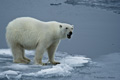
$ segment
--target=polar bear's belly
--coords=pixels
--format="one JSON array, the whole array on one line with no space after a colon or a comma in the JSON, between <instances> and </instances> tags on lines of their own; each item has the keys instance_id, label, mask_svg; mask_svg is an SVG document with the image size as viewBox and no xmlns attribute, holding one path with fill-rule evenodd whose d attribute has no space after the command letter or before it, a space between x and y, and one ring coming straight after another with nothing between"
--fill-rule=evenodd
<instances>
[{"instance_id":1,"label":"polar bear's belly","mask_svg":"<svg viewBox=\"0 0 120 80\"><path fill-rule=\"evenodd\" d=\"M37 47L37 43L35 44L33 44L29 43L31 44L26 43L22 44L24 43L20 44L24 49L31 50L35 49Z\"/></svg>"},{"instance_id":2,"label":"polar bear's belly","mask_svg":"<svg viewBox=\"0 0 120 80\"><path fill-rule=\"evenodd\" d=\"M28 50L32 50L36 48L36 46L35 46L23 45L23 48Z\"/></svg>"},{"instance_id":3,"label":"polar bear's belly","mask_svg":"<svg viewBox=\"0 0 120 80\"><path fill-rule=\"evenodd\" d=\"M23 40L22 40L19 39L18 43L25 49L31 50L36 48L38 43L37 39L31 38L23 38Z\"/></svg>"}]
</instances>

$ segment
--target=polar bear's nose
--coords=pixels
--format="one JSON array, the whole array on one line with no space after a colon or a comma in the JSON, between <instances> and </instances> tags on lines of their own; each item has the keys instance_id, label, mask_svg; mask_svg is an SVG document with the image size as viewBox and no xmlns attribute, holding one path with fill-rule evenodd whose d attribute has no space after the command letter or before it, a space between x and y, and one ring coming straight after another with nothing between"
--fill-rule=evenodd
<instances>
[{"instance_id":1,"label":"polar bear's nose","mask_svg":"<svg viewBox=\"0 0 120 80\"><path fill-rule=\"evenodd\" d=\"M72 32L69 32L70 35L72 35Z\"/></svg>"},{"instance_id":2,"label":"polar bear's nose","mask_svg":"<svg viewBox=\"0 0 120 80\"><path fill-rule=\"evenodd\" d=\"M71 30L67 35L67 36L70 40L72 34Z\"/></svg>"}]
</instances>

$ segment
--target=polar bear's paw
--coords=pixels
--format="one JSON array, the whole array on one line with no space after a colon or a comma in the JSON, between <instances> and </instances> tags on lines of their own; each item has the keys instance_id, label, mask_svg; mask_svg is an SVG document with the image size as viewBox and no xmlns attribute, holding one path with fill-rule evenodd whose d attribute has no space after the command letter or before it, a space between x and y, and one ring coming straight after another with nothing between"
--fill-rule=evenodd
<instances>
[{"instance_id":1,"label":"polar bear's paw","mask_svg":"<svg viewBox=\"0 0 120 80\"><path fill-rule=\"evenodd\" d=\"M44 66L48 64L46 63L35 63L36 65L40 65Z\"/></svg>"},{"instance_id":2,"label":"polar bear's paw","mask_svg":"<svg viewBox=\"0 0 120 80\"><path fill-rule=\"evenodd\" d=\"M15 63L21 63L28 64L30 61L23 59L19 59L17 60L12 61Z\"/></svg>"},{"instance_id":3,"label":"polar bear's paw","mask_svg":"<svg viewBox=\"0 0 120 80\"><path fill-rule=\"evenodd\" d=\"M29 63L30 61L31 60L25 57L23 58L28 61Z\"/></svg>"},{"instance_id":4,"label":"polar bear's paw","mask_svg":"<svg viewBox=\"0 0 120 80\"><path fill-rule=\"evenodd\" d=\"M59 62L55 61L50 63L54 64L52 65L56 65L61 63Z\"/></svg>"}]
</instances>

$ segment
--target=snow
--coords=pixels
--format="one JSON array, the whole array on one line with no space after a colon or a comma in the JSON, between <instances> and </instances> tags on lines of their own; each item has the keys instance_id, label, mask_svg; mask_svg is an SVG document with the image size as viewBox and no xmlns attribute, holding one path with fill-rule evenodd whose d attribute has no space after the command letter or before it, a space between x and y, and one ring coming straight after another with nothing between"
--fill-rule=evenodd
<instances>
[{"instance_id":1,"label":"snow","mask_svg":"<svg viewBox=\"0 0 120 80\"><path fill-rule=\"evenodd\" d=\"M12 56L11 49L0 49L0 55L7 55ZM33 52L33 50L27 51L29 50L25 50L26 55L33 55L34 50Z\"/></svg>"},{"instance_id":2,"label":"snow","mask_svg":"<svg viewBox=\"0 0 120 80\"><path fill-rule=\"evenodd\" d=\"M74 72L76 66L77 67L81 67L85 65L83 64L87 64L92 61L91 60L90 58L87 58L83 56L77 55L79 56L75 55L77 56L72 56L65 52L56 52L56 60L60 61L61 63L62 64L55 65L51 65L49 64L45 66L37 65L34 64L33 61L29 64L16 64L11 61L12 57L11 58L11 53L10 49L0 49L0 58L3 57L1 58L5 58L0 60L3 60L0 62L3 64L4 65L1 65L2 72L1 70L0 73L0 78L4 76L4 78L6 77L10 79L15 78L15 79L19 77L20 79L22 76L31 77L52 77L63 76L61 77L66 76L71 76L73 70ZM26 51L27 56L30 56L31 61L34 57L34 55L33 56L32 52L34 53L34 51L30 51ZM7 60L8 58L7 64L5 63L3 63L2 62L6 62L4 61ZM29 54L27 53L31 53L31 54ZM47 58L42 58L45 59Z\"/></svg>"},{"instance_id":3,"label":"snow","mask_svg":"<svg viewBox=\"0 0 120 80\"><path fill-rule=\"evenodd\" d=\"M15 70L25 70L29 68L27 65L17 64L11 64L13 65L4 66L4 68L14 69Z\"/></svg>"},{"instance_id":4,"label":"snow","mask_svg":"<svg viewBox=\"0 0 120 80\"><path fill-rule=\"evenodd\" d=\"M18 73L18 71L8 70L9 71L5 71L0 74L8 74L17 75Z\"/></svg>"},{"instance_id":5,"label":"snow","mask_svg":"<svg viewBox=\"0 0 120 80\"><path fill-rule=\"evenodd\" d=\"M12 55L10 49L0 49L0 55L10 55L11 56Z\"/></svg>"},{"instance_id":6,"label":"snow","mask_svg":"<svg viewBox=\"0 0 120 80\"><path fill-rule=\"evenodd\" d=\"M43 69L37 72L33 73L28 73L24 75L26 76L32 76L43 77L47 77L60 76L69 76L71 74L71 70L72 70L74 69L70 66L65 64L60 64L56 66L51 67L53 68Z\"/></svg>"},{"instance_id":7,"label":"snow","mask_svg":"<svg viewBox=\"0 0 120 80\"><path fill-rule=\"evenodd\" d=\"M84 64L89 62L90 60L90 58L88 58L81 56L69 56L65 57L63 60L62 58L62 62L73 67L82 66L84 66Z\"/></svg>"},{"instance_id":8,"label":"snow","mask_svg":"<svg viewBox=\"0 0 120 80\"><path fill-rule=\"evenodd\" d=\"M50 67L52 68L43 69L39 71L38 72L25 74L27 76L39 76L43 77L43 76L47 77L58 76L67 76L71 75L71 74L74 69L74 67L80 67L84 66L85 63L89 63L91 61L90 58L86 58L82 56L69 56L68 54L68 56L64 58L60 61L62 63L55 66Z\"/></svg>"},{"instance_id":9,"label":"snow","mask_svg":"<svg viewBox=\"0 0 120 80\"><path fill-rule=\"evenodd\" d=\"M19 78L20 80L21 76L19 75L21 75L19 71L7 70L9 71L5 71L1 73L0 74L0 80L2 79L2 80L6 79L4 80L12 80L10 79L15 78L17 80Z\"/></svg>"}]
</instances>

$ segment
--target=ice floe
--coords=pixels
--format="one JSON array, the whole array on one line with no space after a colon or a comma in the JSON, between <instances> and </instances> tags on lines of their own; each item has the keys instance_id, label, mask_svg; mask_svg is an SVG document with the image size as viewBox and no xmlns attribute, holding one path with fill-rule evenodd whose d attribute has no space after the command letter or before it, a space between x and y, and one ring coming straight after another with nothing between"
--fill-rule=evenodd
<instances>
[{"instance_id":1,"label":"ice floe","mask_svg":"<svg viewBox=\"0 0 120 80\"><path fill-rule=\"evenodd\" d=\"M67 76L71 76L71 74L76 68L74 67L83 67L84 65L89 63L90 61L91 63L91 59L80 55L75 55L73 56L68 54L64 52L56 52L56 57L55 57L57 61L58 61L62 64L54 65L50 65L42 66L33 64L35 63L27 64L16 64L11 61L10 63L9 61L13 58L11 57L11 53L10 49L0 49L0 58L4 60L2 60L3 64L2 62L3 65L0 65L1 66L0 70L1 68L0 73L0 79L1 77L1 76L8 79L8 78L11 79L16 79L20 78L19 79L23 76L30 77L46 77L44 78L48 77ZM29 58L32 60L34 60L31 58L34 58L34 54L31 54L35 52L33 51L26 51L26 53L28 56L31 55L33 56ZM5 64L7 63L3 63L7 60L9 63ZM9 57L6 57L7 56Z\"/></svg>"}]
</instances>

